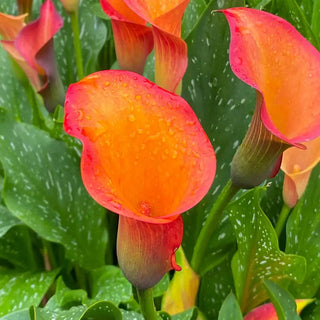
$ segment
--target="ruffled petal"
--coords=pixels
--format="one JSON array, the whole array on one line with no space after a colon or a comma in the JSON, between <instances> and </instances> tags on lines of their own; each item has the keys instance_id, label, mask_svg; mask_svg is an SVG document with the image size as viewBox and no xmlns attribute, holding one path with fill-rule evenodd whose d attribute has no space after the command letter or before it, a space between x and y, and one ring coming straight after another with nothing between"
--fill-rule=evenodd
<instances>
[{"instance_id":1,"label":"ruffled petal","mask_svg":"<svg viewBox=\"0 0 320 320\"><path fill-rule=\"evenodd\" d=\"M83 142L82 166L82 177L87 190L96 201L105 207L117 213L133 218L149 222L160 223L171 221L179 214L187 210L200 201L210 188L215 174L216 162L214 151L193 110L183 99L155 85L143 77L130 72L112 70L97 72L70 86L67 92L65 108L66 115L64 125L66 132L78 138Z\"/></svg>"},{"instance_id":2,"label":"ruffled petal","mask_svg":"<svg viewBox=\"0 0 320 320\"><path fill-rule=\"evenodd\" d=\"M8 15L0 12L0 34L3 40L14 41L17 36L20 31L21 31L25 24L25 19L27 15L28 14L25 14L17 16Z\"/></svg>"},{"instance_id":3,"label":"ruffled petal","mask_svg":"<svg viewBox=\"0 0 320 320\"><path fill-rule=\"evenodd\" d=\"M266 12L247 8L230 8L222 11L225 15L229 23L231 32L230 57L231 68L240 79L260 91L264 98L264 102L261 111L261 119L270 132L288 143L293 144L312 139L320 135L320 110L319 106L320 78L320 54L291 24L279 17Z\"/></svg>"}]
</instances>

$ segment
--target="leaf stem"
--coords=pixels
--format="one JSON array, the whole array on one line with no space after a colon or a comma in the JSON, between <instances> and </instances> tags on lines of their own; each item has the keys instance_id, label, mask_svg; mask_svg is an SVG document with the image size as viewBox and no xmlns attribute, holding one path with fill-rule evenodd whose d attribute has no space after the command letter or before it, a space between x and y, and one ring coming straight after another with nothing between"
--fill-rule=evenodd
<instances>
[{"instance_id":1,"label":"leaf stem","mask_svg":"<svg viewBox=\"0 0 320 320\"><path fill-rule=\"evenodd\" d=\"M143 290L137 289L137 292L141 309L143 315L146 320L158 320L158 318L154 304L152 290L152 288L151 288Z\"/></svg>"},{"instance_id":2,"label":"leaf stem","mask_svg":"<svg viewBox=\"0 0 320 320\"><path fill-rule=\"evenodd\" d=\"M287 219L289 214L291 210L291 208L285 204L283 204L283 206L276 224L275 229L276 232L278 237L279 238L281 234Z\"/></svg>"},{"instance_id":3,"label":"leaf stem","mask_svg":"<svg viewBox=\"0 0 320 320\"><path fill-rule=\"evenodd\" d=\"M77 67L77 72L78 80L82 79L84 76L83 65L83 61L82 56L80 39L79 24L79 16L78 12L79 10L78 9L71 13L70 13L72 29L73 33L73 39L75 54L76 63Z\"/></svg>"},{"instance_id":4,"label":"leaf stem","mask_svg":"<svg viewBox=\"0 0 320 320\"><path fill-rule=\"evenodd\" d=\"M191 266L196 273L201 274L200 270L203 260L210 238L217 228L223 212L228 203L230 202L233 197L240 189L232 184L231 180L229 180L219 196L216 200L211 209L202 229L201 230L194 249L193 254L191 261Z\"/></svg>"}]
</instances>

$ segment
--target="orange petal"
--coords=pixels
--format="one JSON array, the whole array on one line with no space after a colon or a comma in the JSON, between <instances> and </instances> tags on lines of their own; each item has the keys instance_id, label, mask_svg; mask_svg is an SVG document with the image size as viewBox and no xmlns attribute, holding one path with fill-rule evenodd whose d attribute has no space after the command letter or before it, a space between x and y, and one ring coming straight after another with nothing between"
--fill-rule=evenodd
<instances>
[{"instance_id":1,"label":"orange petal","mask_svg":"<svg viewBox=\"0 0 320 320\"><path fill-rule=\"evenodd\" d=\"M182 269L175 263L175 252L181 245L183 234L183 221L181 216L169 223L163 224L158 224L148 223L125 217L120 215L117 239L117 253L119 264L126 277L136 288L143 289L151 288L160 281L163 276L169 271L173 269L178 271Z\"/></svg>"},{"instance_id":2,"label":"orange petal","mask_svg":"<svg viewBox=\"0 0 320 320\"><path fill-rule=\"evenodd\" d=\"M145 20L161 29L178 37L180 37L181 31L181 23L184 12L190 0L173 0L167 1L163 0L159 1L156 0L150 1L124 0L127 5L136 13Z\"/></svg>"},{"instance_id":3,"label":"orange petal","mask_svg":"<svg viewBox=\"0 0 320 320\"><path fill-rule=\"evenodd\" d=\"M320 87L320 53L291 25L280 17L258 10L246 8L230 8L222 11L225 15L229 23L231 31L230 62L232 69L238 77L261 92L264 98L264 102L261 112L261 117L264 124L274 135L292 144L312 139L320 135L320 110L318 106Z\"/></svg>"},{"instance_id":4,"label":"orange petal","mask_svg":"<svg viewBox=\"0 0 320 320\"><path fill-rule=\"evenodd\" d=\"M44 75L45 73L42 67L37 63L36 59L36 55L40 50L56 33L63 25L63 21L62 19L55 9L53 4L51 0L46 0L44 4L41 6L40 13L40 17L35 21L30 23L22 29L17 38L15 42L16 47L20 53L31 67L35 69L39 74Z\"/></svg>"},{"instance_id":5,"label":"orange petal","mask_svg":"<svg viewBox=\"0 0 320 320\"><path fill-rule=\"evenodd\" d=\"M187 46L185 42L181 39L157 28L153 27L154 40L155 50L155 82L160 86L164 88L169 91L179 94L179 90L178 86L181 81L186 70L188 61L187 54Z\"/></svg>"},{"instance_id":6,"label":"orange petal","mask_svg":"<svg viewBox=\"0 0 320 320\"><path fill-rule=\"evenodd\" d=\"M256 308L244 317L244 320L278 320L278 317L275 309L272 303L267 303ZM302 311L304 307L305 307L309 304L315 300L312 299L297 299L296 302L298 315Z\"/></svg>"},{"instance_id":7,"label":"orange petal","mask_svg":"<svg viewBox=\"0 0 320 320\"><path fill-rule=\"evenodd\" d=\"M66 132L78 138L83 142L82 166L82 177L87 190L96 201L105 207L117 213L148 222L164 223L172 220L179 214L187 210L200 201L210 188L215 174L216 163L214 151L193 110L183 99L153 84L143 77L130 72L112 70L94 73L68 88L66 99L66 115L64 125Z\"/></svg>"},{"instance_id":8,"label":"orange petal","mask_svg":"<svg viewBox=\"0 0 320 320\"><path fill-rule=\"evenodd\" d=\"M153 48L153 43L152 32L150 28L145 26L124 21L112 20L111 19L114 36L117 59L121 69L125 70L132 71L142 74L143 72L147 57Z\"/></svg>"},{"instance_id":9,"label":"orange petal","mask_svg":"<svg viewBox=\"0 0 320 320\"><path fill-rule=\"evenodd\" d=\"M2 40L15 40L18 34L24 26L25 24L24 22L27 15L28 14L24 14L19 16L14 16L5 14L0 12L0 34L2 38Z\"/></svg>"},{"instance_id":10,"label":"orange petal","mask_svg":"<svg viewBox=\"0 0 320 320\"><path fill-rule=\"evenodd\" d=\"M320 159L320 137L315 139L304 143L306 150L299 149L295 147L290 148L284 152L281 167L282 171L286 174L284 185L283 193L285 202L291 207L295 206L297 200L301 197L304 192L308 182L312 169L319 163ZM296 201L294 201L294 194L296 194Z\"/></svg>"}]
</instances>

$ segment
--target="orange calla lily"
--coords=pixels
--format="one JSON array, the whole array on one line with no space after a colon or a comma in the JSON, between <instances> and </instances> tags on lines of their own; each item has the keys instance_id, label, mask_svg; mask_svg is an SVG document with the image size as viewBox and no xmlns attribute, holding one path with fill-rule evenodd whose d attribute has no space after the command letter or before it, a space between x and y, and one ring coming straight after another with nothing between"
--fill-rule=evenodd
<instances>
[{"instance_id":1,"label":"orange calla lily","mask_svg":"<svg viewBox=\"0 0 320 320\"><path fill-rule=\"evenodd\" d=\"M279 168L279 158L284 150L292 145L297 146L302 142L316 138L320 135L320 111L318 104L320 89L320 53L289 23L277 16L258 10L246 8L230 8L222 11L225 15L229 23L231 32L230 55L230 64L233 71L239 78L256 89L258 98L254 117L249 130L233 161L232 168L233 182L241 187L251 187L259 184Z\"/></svg>"},{"instance_id":2,"label":"orange calla lily","mask_svg":"<svg viewBox=\"0 0 320 320\"><path fill-rule=\"evenodd\" d=\"M253 310L248 314L244 317L244 320L278 320L278 317L275 309L272 303L269 303L262 305ZM296 301L297 309L297 313L300 314L303 309L309 304L315 300L312 299L297 299Z\"/></svg>"},{"instance_id":3,"label":"orange calla lily","mask_svg":"<svg viewBox=\"0 0 320 320\"><path fill-rule=\"evenodd\" d=\"M214 151L196 116L189 105L182 98L162 89L141 76L131 72L113 70L94 73L68 88L66 99L64 127L67 133L81 140L83 144L81 167L83 182L89 193L99 204L121 215L118 234L118 254L119 262L129 280L138 287L143 288L157 282L168 269L168 264L163 265L163 261L173 261L171 257L182 241L182 221L178 216L199 202L211 186L215 172L216 164ZM159 274L144 275L142 280L138 274L143 269L146 261L150 261L155 265L162 265L162 273L157 268L148 266L148 270L156 270ZM172 243L168 244L167 234L172 230L179 230L179 234ZM128 262L129 256L123 253L131 250L134 261ZM157 243L166 245L166 250L159 249ZM146 256L146 252L152 254L153 260ZM133 271L128 265L135 266Z\"/></svg>"},{"instance_id":4,"label":"orange calla lily","mask_svg":"<svg viewBox=\"0 0 320 320\"><path fill-rule=\"evenodd\" d=\"M305 142L306 150L303 150L295 148L290 148L284 152L281 167L281 169L285 174L283 189L283 197L284 201L290 208L294 207L304 192L306 188L309 178L313 168L319 163L320 159L320 137L319 137L311 141Z\"/></svg>"},{"instance_id":5,"label":"orange calla lily","mask_svg":"<svg viewBox=\"0 0 320 320\"><path fill-rule=\"evenodd\" d=\"M62 102L64 98L63 87L58 74L56 63L54 56L53 41L53 37L63 24L62 19L55 9L51 0L47 0L41 7L40 12L40 17L36 20L24 26L24 19L27 15L23 15L16 17L3 14L0 15L0 32L3 38L0 42L4 48L10 55L20 66L26 74L35 90L43 96L47 109L52 110L57 104Z\"/></svg>"},{"instance_id":6,"label":"orange calla lily","mask_svg":"<svg viewBox=\"0 0 320 320\"><path fill-rule=\"evenodd\" d=\"M150 38L153 39L155 50L155 82L160 86L170 91L178 93L182 90L179 85L187 67L187 48L186 44L181 38L181 23L183 14L190 0L173 0L164 2L154 1L144 1L126 0L120 1L100 0L102 6L105 12L110 16L112 20L116 46L118 59L121 66L121 55L125 52L128 54L127 59L131 61L131 65L138 66L138 63L132 59L137 59L137 53L141 53L144 58L139 65L139 73L142 73L146 57L150 52L152 48ZM127 48L133 48L134 45L139 45L139 52L132 51L129 53ZM152 30L146 26L146 22L152 25ZM121 38L122 43L117 45ZM135 36L130 35L134 32ZM143 29L143 37L141 34Z\"/></svg>"}]
</instances>

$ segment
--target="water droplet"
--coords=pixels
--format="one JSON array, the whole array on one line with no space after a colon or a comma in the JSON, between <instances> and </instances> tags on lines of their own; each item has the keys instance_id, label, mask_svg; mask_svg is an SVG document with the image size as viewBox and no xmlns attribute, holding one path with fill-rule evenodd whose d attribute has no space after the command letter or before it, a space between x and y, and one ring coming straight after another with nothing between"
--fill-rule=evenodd
<instances>
[{"instance_id":1,"label":"water droplet","mask_svg":"<svg viewBox=\"0 0 320 320\"><path fill-rule=\"evenodd\" d=\"M136 97L136 100L141 100L141 95L136 95L135 99Z\"/></svg>"},{"instance_id":2,"label":"water droplet","mask_svg":"<svg viewBox=\"0 0 320 320\"><path fill-rule=\"evenodd\" d=\"M132 114L131 113L128 117L128 119L130 122L134 122L135 120L135 116Z\"/></svg>"},{"instance_id":3,"label":"water droplet","mask_svg":"<svg viewBox=\"0 0 320 320\"><path fill-rule=\"evenodd\" d=\"M106 81L105 84L106 87L110 86L110 82L108 81Z\"/></svg>"},{"instance_id":4,"label":"water droplet","mask_svg":"<svg viewBox=\"0 0 320 320\"><path fill-rule=\"evenodd\" d=\"M84 112L82 110L78 110L77 113L77 120L82 120L84 117Z\"/></svg>"},{"instance_id":5,"label":"water droplet","mask_svg":"<svg viewBox=\"0 0 320 320\"><path fill-rule=\"evenodd\" d=\"M142 201L138 203L138 212L143 215L146 216L151 216L151 206L148 202L144 201Z\"/></svg>"},{"instance_id":6,"label":"water droplet","mask_svg":"<svg viewBox=\"0 0 320 320\"><path fill-rule=\"evenodd\" d=\"M123 87L127 87L129 85L127 83L123 83L122 85Z\"/></svg>"},{"instance_id":7,"label":"water droplet","mask_svg":"<svg viewBox=\"0 0 320 320\"><path fill-rule=\"evenodd\" d=\"M172 154L172 159L176 159L178 155L178 153L175 149Z\"/></svg>"}]
</instances>

